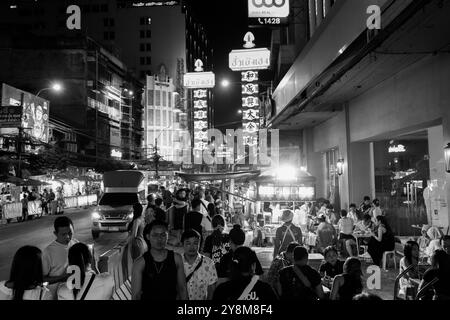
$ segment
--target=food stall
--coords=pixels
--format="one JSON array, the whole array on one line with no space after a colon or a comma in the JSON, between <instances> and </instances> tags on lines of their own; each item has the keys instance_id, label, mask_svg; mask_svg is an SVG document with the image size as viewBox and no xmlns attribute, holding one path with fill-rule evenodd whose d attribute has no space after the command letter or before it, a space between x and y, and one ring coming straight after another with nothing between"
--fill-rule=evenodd
<instances>
[{"instance_id":1,"label":"food stall","mask_svg":"<svg viewBox=\"0 0 450 320\"><path fill-rule=\"evenodd\" d=\"M284 209L294 210L295 206L304 201L315 202L315 185L316 179L306 171L298 170L292 167L282 167L280 168L267 170L254 180L256 184L256 212L257 230L254 232L260 232L259 237L264 242L272 243L275 236L276 229L283 224L278 219ZM307 241L309 235L305 235ZM312 238L310 242L315 241Z\"/></svg>"}]
</instances>

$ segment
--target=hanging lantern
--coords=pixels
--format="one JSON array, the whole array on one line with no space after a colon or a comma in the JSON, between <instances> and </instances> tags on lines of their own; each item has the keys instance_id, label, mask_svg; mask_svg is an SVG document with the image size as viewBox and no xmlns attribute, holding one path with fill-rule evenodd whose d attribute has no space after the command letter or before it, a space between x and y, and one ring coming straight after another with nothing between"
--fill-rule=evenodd
<instances>
[{"instance_id":1,"label":"hanging lantern","mask_svg":"<svg viewBox=\"0 0 450 320\"><path fill-rule=\"evenodd\" d=\"M446 147L444 149L445 169L448 174L449 172L450 174L450 143L448 143Z\"/></svg>"},{"instance_id":2,"label":"hanging lantern","mask_svg":"<svg viewBox=\"0 0 450 320\"><path fill-rule=\"evenodd\" d=\"M337 169L337 173L338 175L342 175L343 173L344 161L345 160L341 158L339 159L338 160L336 164Z\"/></svg>"}]
</instances>

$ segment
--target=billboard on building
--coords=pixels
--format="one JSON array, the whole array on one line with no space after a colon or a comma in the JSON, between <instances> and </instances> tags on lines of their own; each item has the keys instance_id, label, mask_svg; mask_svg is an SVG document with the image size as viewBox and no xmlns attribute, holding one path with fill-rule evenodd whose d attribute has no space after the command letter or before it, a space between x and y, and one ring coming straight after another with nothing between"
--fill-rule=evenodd
<instances>
[{"instance_id":1,"label":"billboard on building","mask_svg":"<svg viewBox=\"0 0 450 320\"><path fill-rule=\"evenodd\" d=\"M23 131L32 137L42 142L48 143L49 129L49 101L36 96L30 93L13 87L3 83L2 90L2 98L1 102L2 106L22 106L22 111L20 127L23 128ZM1 128L0 133L17 133L18 129Z\"/></svg>"},{"instance_id":2,"label":"billboard on building","mask_svg":"<svg viewBox=\"0 0 450 320\"><path fill-rule=\"evenodd\" d=\"M249 26L269 26L274 25L274 26L286 24L288 22L287 18L290 13L290 7L289 0L248 0L248 8Z\"/></svg>"}]
</instances>

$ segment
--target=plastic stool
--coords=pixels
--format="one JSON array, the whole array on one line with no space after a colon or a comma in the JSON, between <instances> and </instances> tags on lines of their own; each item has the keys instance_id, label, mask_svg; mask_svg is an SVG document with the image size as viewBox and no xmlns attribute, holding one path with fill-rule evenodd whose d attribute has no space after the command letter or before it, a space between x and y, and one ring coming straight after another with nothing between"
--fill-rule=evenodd
<instances>
[{"instance_id":1,"label":"plastic stool","mask_svg":"<svg viewBox=\"0 0 450 320\"><path fill-rule=\"evenodd\" d=\"M395 250L391 250L393 251L385 251L383 254L382 260L383 270L386 271L387 271L386 264L388 255L392 255L394 262L394 269L396 269L397 268L396 263L396 255Z\"/></svg>"}]
</instances>

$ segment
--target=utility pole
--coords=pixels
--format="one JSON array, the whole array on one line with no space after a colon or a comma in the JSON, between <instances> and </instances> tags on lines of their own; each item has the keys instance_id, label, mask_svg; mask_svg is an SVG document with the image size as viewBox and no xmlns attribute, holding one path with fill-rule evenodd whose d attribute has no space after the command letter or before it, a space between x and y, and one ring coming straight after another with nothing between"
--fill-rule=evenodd
<instances>
[{"instance_id":1,"label":"utility pole","mask_svg":"<svg viewBox=\"0 0 450 320\"><path fill-rule=\"evenodd\" d=\"M18 138L16 146L17 150L18 160L18 171L17 175L20 179L22 177L21 166L22 147L23 133L22 123L20 123L18 135ZM21 92L21 104L20 102L21 113L23 112L24 102L24 94L25 93Z\"/></svg>"}]
</instances>

